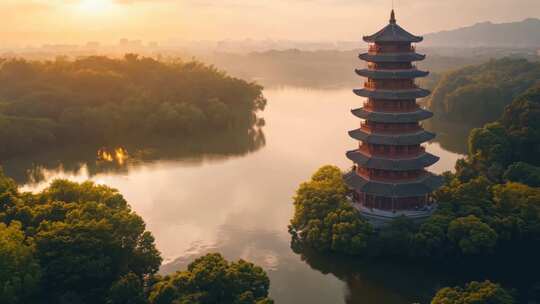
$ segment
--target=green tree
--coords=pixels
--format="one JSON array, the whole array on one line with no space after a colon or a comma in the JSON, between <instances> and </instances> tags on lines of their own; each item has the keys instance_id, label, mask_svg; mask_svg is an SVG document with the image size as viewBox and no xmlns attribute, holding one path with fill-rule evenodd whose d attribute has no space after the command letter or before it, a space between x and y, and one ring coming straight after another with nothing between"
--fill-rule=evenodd
<instances>
[{"instance_id":1,"label":"green tree","mask_svg":"<svg viewBox=\"0 0 540 304\"><path fill-rule=\"evenodd\" d=\"M309 182L303 183L297 191L294 200L295 212L289 230L295 240L322 251L334 251L355 254L361 253L367 248L369 240L373 232L371 225L362 219L358 215L346 198L347 188L343 181L342 173L337 167L329 166L324 166L314 174Z\"/></svg>"},{"instance_id":2,"label":"green tree","mask_svg":"<svg viewBox=\"0 0 540 304\"><path fill-rule=\"evenodd\" d=\"M528 164L524 162L516 162L509 166L505 172L503 178L508 181L517 182L525 184L532 187L540 187L540 167Z\"/></svg>"},{"instance_id":3,"label":"green tree","mask_svg":"<svg viewBox=\"0 0 540 304\"><path fill-rule=\"evenodd\" d=\"M9 207L2 212L4 222L22 220L22 228L34 241L35 257L42 269L42 278L40 286L46 292L43 296L44 301L84 303L91 301L104 301L112 284L119 281L123 276L132 273L141 279L156 273L161 263L161 258L155 246L153 236L146 230L142 218L135 214L121 195L115 190L105 186L99 186L89 182L80 184L62 180L55 181L46 189L40 193L34 194L27 193L23 194L13 193L13 184L0 179L0 184L7 184ZM0 197L7 197L4 193Z\"/></svg>"},{"instance_id":4,"label":"green tree","mask_svg":"<svg viewBox=\"0 0 540 304\"><path fill-rule=\"evenodd\" d=\"M108 297L107 304L143 304L147 303L147 301L142 280L138 276L133 273L128 273L112 284L109 293Z\"/></svg>"},{"instance_id":5,"label":"green tree","mask_svg":"<svg viewBox=\"0 0 540 304\"><path fill-rule=\"evenodd\" d=\"M231 263L227 261L219 254L208 254L191 263L186 271L180 271L173 275L164 278L153 286L149 298L151 304L196 303L204 304L207 303L240 304L273 303L268 297L269 280L263 269L250 263L241 260Z\"/></svg>"},{"instance_id":6,"label":"green tree","mask_svg":"<svg viewBox=\"0 0 540 304\"><path fill-rule=\"evenodd\" d=\"M0 222L0 303L6 303L19 304L28 303L34 300L38 293L41 276L41 270L34 256L34 248L28 242L21 228L21 224L17 222L13 222L8 226Z\"/></svg>"},{"instance_id":7,"label":"green tree","mask_svg":"<svg viewBox=\"0 0 540 304\"><path fill-rule=\"evenodd\" d=\"M463 254L468 255L482 254L491 252L494 248L497 242L497 233L488 225L484 223L474 215L472 215L465 217L461 217L451 221L448 227L448 238L458 246Z\"/></svg>"},{"instance_id":8,"label":"green tree","mask_svg":"<svg viewBox=\"0 0 540 304\"><path fill-rule=\"evenodd\" d=\"M431 304L478 304L482 303L491 304L512 304L517 303L510 293L499 285L488 281L482 282L469 282L464 288L460 287L456 287L452 288L448 287L442 289L437 292L436 296L432 299Z\"/></svg>"}]
</instances>

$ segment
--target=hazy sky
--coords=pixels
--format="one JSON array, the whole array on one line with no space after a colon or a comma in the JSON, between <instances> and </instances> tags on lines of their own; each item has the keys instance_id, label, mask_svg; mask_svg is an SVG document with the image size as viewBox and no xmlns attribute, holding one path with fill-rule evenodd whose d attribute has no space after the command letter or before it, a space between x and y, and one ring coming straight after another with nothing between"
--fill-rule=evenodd
<instances>
[{"instance_id":1,"label":"hazy sky","mask_svg":"<svg viewBox=\"0 0 540 304\"><path fill-rule=\"evenodd\" d=\"M1 38L4 44L75 43L90 41L115 42L122 38L164 41L169 39L210 40L253 38L258 39L325 40L354 40L379 28L387 22L392 0L0 0ZM411 31L419 34L458 27L484 21L503 22L522 20L528 17L540 17L540 0L395 0L398 22Z\"/></svg>"}]
</instances>

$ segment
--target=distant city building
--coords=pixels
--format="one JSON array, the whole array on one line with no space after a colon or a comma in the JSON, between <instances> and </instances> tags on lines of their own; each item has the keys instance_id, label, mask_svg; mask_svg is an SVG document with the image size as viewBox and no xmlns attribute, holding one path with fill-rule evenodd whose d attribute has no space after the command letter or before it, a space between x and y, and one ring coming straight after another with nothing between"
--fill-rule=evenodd
<instances>
[{"instance_id":1,"label":"distant city building","mask_svg":"<svg viewBox=\"0 0 540 304\"><path fill-rule=\"evenodd\" d=\"M392 10L390 22L386 27L373 35L364 37L364 41L370 44L368 53L360 54L360 59L368 62L366 69L356 70L357 74L367 78L363 89L353 90L356 95L368 98L363 108L351 110L353 114L362 120L360 128L349 132L350 136L360 142L358 149L347 152L347 157L355 164L352 170L345 175L345 181L351 190L353 203L363 216L373 221L381 223L403 215L415 219L422 219L430 216L435 207L430 194L443 184L442 177L434 175L425 169L438 161L439 157L426 152L422 144L435 138L435 134L424 130L419 122L432 117L432 113L422 108L416 103L416 99L428 96L430 92L420 88L415 83L415 78L427 76L429 72L418 70L412 62L424 60L425 55L418 54L412 44L421 42L424 38L410 34L396 23L394 11Z\"/></svg>"}]
</instances>

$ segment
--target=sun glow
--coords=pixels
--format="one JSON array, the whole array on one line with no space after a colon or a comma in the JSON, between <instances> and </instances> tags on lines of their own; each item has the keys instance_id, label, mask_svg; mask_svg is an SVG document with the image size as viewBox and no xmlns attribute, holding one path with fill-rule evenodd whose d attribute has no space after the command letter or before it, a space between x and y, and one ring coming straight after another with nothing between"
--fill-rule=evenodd
<instances>
[{"instance_id":1,"label":"sun glow","mask_svg":"<svg viewBox=\"0 0 540 304\"><path fill-rule=\"evenodd\" d=\"M81 0L78 6L79 9L84 12L90 14L99 14L104 13L111 9L113 5L112 0Z\"/></svg>"}]
</instances>

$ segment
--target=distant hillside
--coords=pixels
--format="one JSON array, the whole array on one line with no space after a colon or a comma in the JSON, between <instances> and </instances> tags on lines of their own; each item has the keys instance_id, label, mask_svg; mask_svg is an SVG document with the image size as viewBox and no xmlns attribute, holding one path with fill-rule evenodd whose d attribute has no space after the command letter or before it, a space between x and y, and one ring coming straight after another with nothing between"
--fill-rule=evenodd
<instances>
[{"instance_id":1,"label":"distant hillside","mask_svg":"<svg viewBox=\"0 0 540 304\"><path fill-rule=\"evenodd\" d=\"M503 58L505 59L493 60L481 65L471 66L443 74L431 97L427 100L427 104L436 114L439 119L467 124L473 126L481 126L496 119L500 116L506 106L517 96L521 94L532 86L540 82L540 62L530 62L524 59Z\"/></svg>"},{"instance_id":2,"label":"distant hillside","mask_svg":"<svg viewBox=\"0 0 540 304\"><path fill-rule=\"evenodd\" d=\"M520 22L516 22L496 24L489 22L480 23L470 26L448 31L442 31L425 35L425 44L432 46L459 47L501 47L524 48L536 47L540 48L540 19L530 18Z\"/></svg>"}]
</instances>

